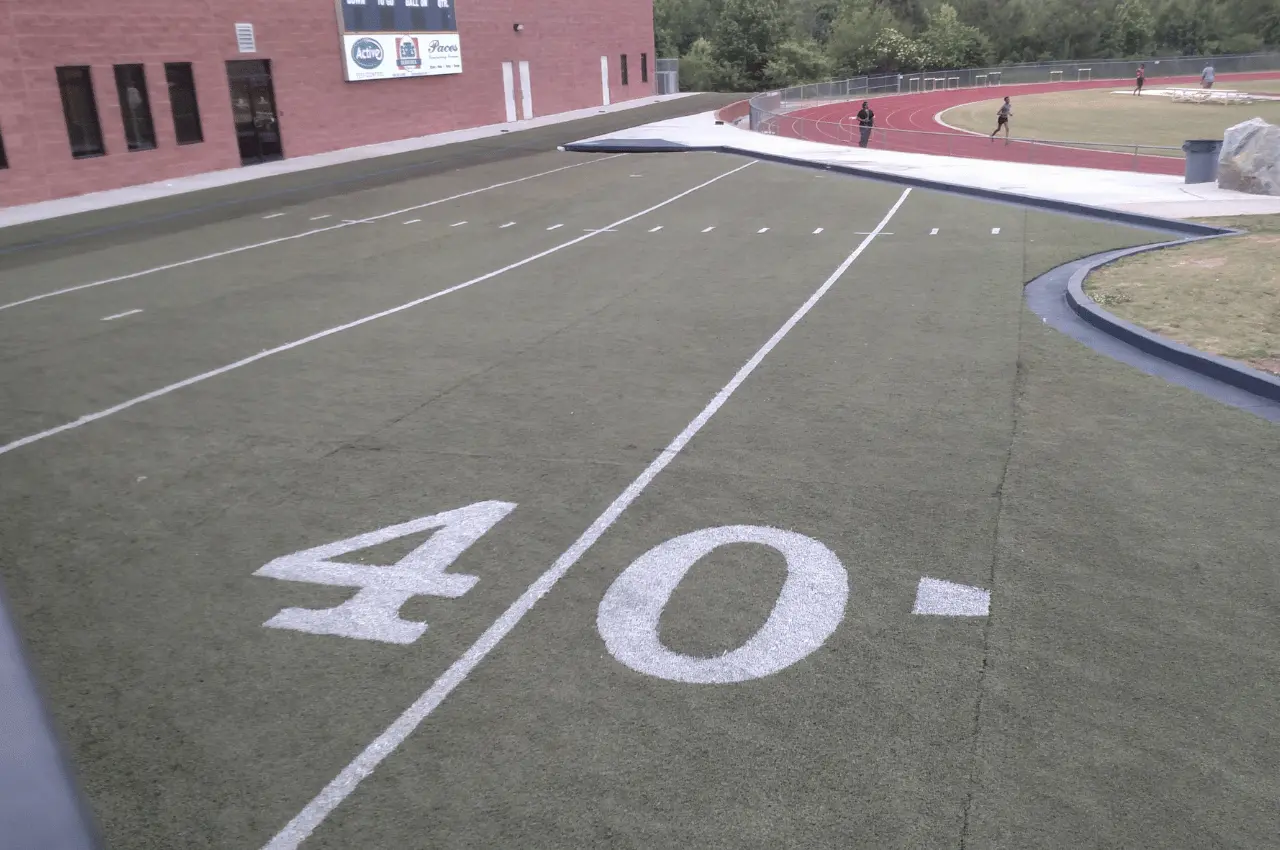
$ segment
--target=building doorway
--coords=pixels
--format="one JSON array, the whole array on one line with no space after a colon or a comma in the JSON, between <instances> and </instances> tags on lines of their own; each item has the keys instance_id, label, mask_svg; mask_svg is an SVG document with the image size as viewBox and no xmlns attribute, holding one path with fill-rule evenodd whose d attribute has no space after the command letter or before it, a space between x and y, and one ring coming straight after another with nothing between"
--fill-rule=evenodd
<instances>
[{"instance_id":1,"label":"building doorway","mask_svg":"<svg viewBox=\"0 0 1280 850\"><path fill-rule=\"evenodd\" d=\"M284 154L269 60L234 60L226 63L233 114L242 164L250 165L283 159Z\"/></svg>"}]
</instances>

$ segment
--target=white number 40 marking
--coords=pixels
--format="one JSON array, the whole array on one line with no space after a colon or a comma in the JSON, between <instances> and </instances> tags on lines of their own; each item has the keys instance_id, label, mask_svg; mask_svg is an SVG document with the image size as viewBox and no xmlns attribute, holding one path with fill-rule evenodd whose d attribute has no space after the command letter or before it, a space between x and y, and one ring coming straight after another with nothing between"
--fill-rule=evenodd
<instances>
[{"instance_id":1,"label":"white number 40 marking","mask_svg":"<svg viewBox=\"0 0 1280 850\"><path fill-rule=\"evenodd\" d=\"M266 627L401 644L412 644L428 629L427 623L406 621L399 616L399 609L414 596L423 595L456 598L466 594L478 581L478 577L444 572L467 549L517 507L511 503L487 501L410 521L279 558L258 570L255 575L297 582L361 588L350 600L338 606L322 610L285 608L265 623ZM332 561L336 557L430 529L436 531L429 539L391 567Z\"/></svg>"},{"instance_id":2,"label":"white number 40 marking","mask_svg":"<svg viewBox=\"0 0 1280 850\"><path fill-rule=\"evenodd\" d=\"M703 529L667 541L645 553L620 574L607 591L598 608L597 627L610 653L624 665L643 674L686 683L732 683L767 677L795 664L822 646L841 623L849 596L848 574L836 555L819 541L800 534L767 527L745 525ZM488 500L278 558L254 574L289 581L359 588L356 594L343 604L327 609L286 608L264 623L266 627L400 644L412 644L427 631L427 623L402 620L398 610L415 595L461 598L480 580L475 576L445 572L459 556L517 507L511 503ZM772 548L784 557L788 576L764 625L742 645L711 659L675 653L662 644L658 635L660 617L674 590L697 562L718 548L736 544L757 544ZM987 616L990 595L987 591L925 577L919 584L914 613L950 616ZM391 567L334 561L336 557L423 531L434 531L430 538Z\"/></svg>"}]
</instances>

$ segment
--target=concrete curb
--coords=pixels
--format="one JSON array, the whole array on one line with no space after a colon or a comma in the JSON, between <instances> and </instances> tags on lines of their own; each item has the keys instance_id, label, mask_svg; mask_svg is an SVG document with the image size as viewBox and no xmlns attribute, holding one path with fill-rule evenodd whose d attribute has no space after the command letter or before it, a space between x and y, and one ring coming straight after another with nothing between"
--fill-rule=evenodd
<instances>
[{"instance_id":1,"label":"concrete curb","mask_svg":"<svg viewBox=\"0 0 1280 850\"><path fill-rule=\"evenodd\" d=\"M1126 257L1183 244L1238 234L1239 230L1226 233L1133 248L1101 255L1075 270L1067 284L1066 299L1072 310L1086 322L1129 345L1168 362L1271 401L1280 402L1280 379L1238 362L1207 353L1168 339L1106 312L1084 292L1083 282L1091 272Z\"/></svg>"},{"instance_id":2,"label":"concrete curb","mask_svg":"<svg viewBox=\"0 0 1280 850\"><path fill-rule=\"evenodd\" d=\"M1083 292L1083 281L1091 271L1124 257L1210 238L1238 235L1241 231L1197 223L1113 210L1070 202L1038 198L997 190L959 186L933 180L883 173L857 167L815 162L725 145L715 146L690 146L659 139L608 139L575 143L564 146L568 151L646 153L707 151L747 156L762 160L848 174L864 178L1125 224L1184 237L1177 240L1100 254L1080 264L1068 281L1066 295L1069 306L1082 319L1094 327L1130 346L1167 362L1269 401L1280 402L1280 380L1238 362L1208 354L1164 338L1104 311Z\"/></svg>"}]
</instances>

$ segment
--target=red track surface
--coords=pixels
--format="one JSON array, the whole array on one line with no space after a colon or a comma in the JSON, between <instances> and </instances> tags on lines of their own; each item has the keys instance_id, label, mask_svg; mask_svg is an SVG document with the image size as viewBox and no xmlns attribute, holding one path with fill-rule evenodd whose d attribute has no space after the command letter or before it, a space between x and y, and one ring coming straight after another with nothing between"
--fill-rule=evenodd
<instances>
[{"instance_id":1,"label":"red track surface","mask_svg":"<svg viewBox=\"0 0 1280 850\"><path fill-rule=\"evenodd\" d=\"M939 124L934 117L941 111L959 105L999 98L1061 91L1099 88L1122 89L1133 84L1124 80L1099 80L1083 83L1075 82L1011 85L870 97L877 117L871 147L898 151L959 157L1165 174L1183 174L1183 157L1148 154L1133 150L1102 150L1018 140L1007 145L1002 138L995 141ZM798 110L777 118L775 131L778 135L836 144L857 145L859 136L855 118L861 99ZM1276 72L1218 75L1218 85L1280 77ZM1174 77L1148 81L1149 88L1199 83L1199 77Z\"/></svg>"}]
</instances>

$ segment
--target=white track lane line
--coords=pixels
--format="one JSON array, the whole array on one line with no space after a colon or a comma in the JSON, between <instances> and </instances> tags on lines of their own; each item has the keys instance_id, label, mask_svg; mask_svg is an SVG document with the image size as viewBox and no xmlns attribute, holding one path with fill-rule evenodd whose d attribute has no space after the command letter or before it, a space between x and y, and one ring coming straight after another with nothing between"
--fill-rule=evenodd
<instances>
[{"instance_id":1,"label":"white track lane line","mask_svg":"<svg viewBox=\"0 0 1280 850\"><path fill-rule=\"evenodd\" d=\"M520 621L537 602L582 558L665 467L669 465L767 356L806 315L865 250L901 207L911 192L910 187L903 192L878 225L799 308L739 370L684 429L560 557L425 692L335 778L265 846L263 850L296 850L381 762L394 752Z\"/></svg>"},{"instance_id":2,"label":"white track lane line","mask_svg":"<svg viewBox=\"0 0 1280 850\"><path fill-rule=\"evenodd\" d=\"M1001 228L997 227L993 227L991 231L992 236L993 235L998 235L1000 232Z\"/></svg>"},{"instance_id":3,"label":"white track lane line","mask_svg":"<svg viewBox=\"0 0 1280 850\"><path fill-rule=\"evenodd\" d=\"M813 231L813 235L817 235L822 233L824 229L825 228L819 227Z\"/></svg>"},{"instance_id":4,"label":"white track lane line","mask_svg":"<svg viewBox=\"0 0 1280 850\"><path fill-rule=\"evenodd\" d=\"M266 358L409 309L485 281L521 267L589 239L604 230L591 232L567 241L498 269L464 282L405 303L258 353L221 367L166 386L105 409L82 416L76 420L11 442L0 446L1 455L66 431L77 428L214 377L230 372ZM625 224L666 206L754 164L754 160L708 180L643 210L607 225L612 228Z\"/></svg>"},{"instance_id":5,"label":"white track lane line","mask_svg":"<svg viewBox=\"0 0 1280 850\"><path fill-rule=\"evenodd\" d=\"M263 216L263 219L272 219L286 215L282 212L275 213Z\"/></svg>"},{"instance_id":6,"label":"white track lane line","mask_svg":"<svg viewBox=\"0 0 1280 850\"><path fill-rule=\"evenodd\" d=\"M703 234L708 233L715 229L715 226L709 226L701 231Z\"/></svg>"},{"instance_id":7,"label":"white track lane line","mask_svg":"<svg viewBox=\"0 0 1280 850\"><path fill-rule=\"evenodd\" d=\"M502 224L499 229L505 229L513 226L517 223L513 221Z\"/></svg>"},{"instance_id":8,"label":"white track lane line","mask_svg":"<svg viewBox=\"0 0 1280 850\"><path fill-rule=\"evenodd\" d=\"M128 274L56 290L9 303L0 305L0 311L61 295L136 278L193 264L345 228L357 224L368 223L418 210L557 173L627 155L616 154L577 163L476 189L406 208L359 220L344 221L339 224L317 228L301 233L250 244Z\"/></svg>"},{"instance_id":9,"label":"white track lane line","mask_svg":"<svg viewBox=\"0 0 1280 850\"><path fill-rule=\"evenodd\" d=\"M318 221L330 218L333 214L325 214L318 216L312 217L308 220L313 221Z\"/></svg>"},{"instance_id":10,"label":"white track lane line","mask_svg":"<svg viewBox=\"0 0 1280 850\"><path fill-rule=\"evenodd\" d=\"M659 225L652 228L647 232L651 233L655 233L663 229L663 225Z\"/></svg>"},{"instance_id":11,"label":"white track lane line","mask_svg":"<svg viewBox=\"0 0 1280 850\"><path fill-rule=\"evenodd\" d=\"M469 223L467 222L469 221L460 221L451 225L451 227L456 227L463 226Z\"/></svg>"},{"instance_id":12,"label":"white track lane line","mask_svg":"<svg viewBox=\"0 0 1280 850\"><path fill-rule=\"evenodd\" d=\"M930 235L937 235L939 232L939 228L932 228L930 232Z\"/></svg>"}]
</instances>

